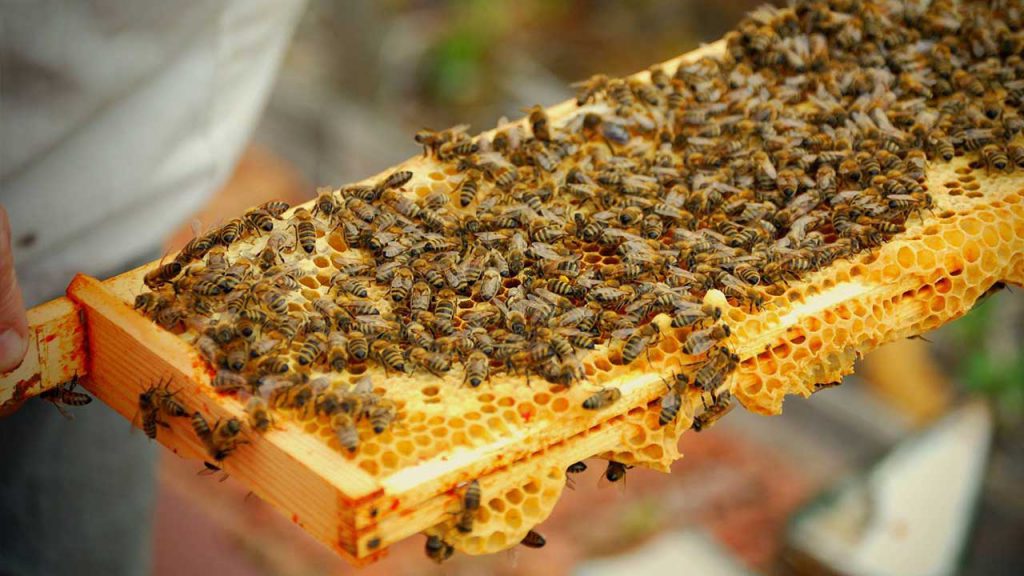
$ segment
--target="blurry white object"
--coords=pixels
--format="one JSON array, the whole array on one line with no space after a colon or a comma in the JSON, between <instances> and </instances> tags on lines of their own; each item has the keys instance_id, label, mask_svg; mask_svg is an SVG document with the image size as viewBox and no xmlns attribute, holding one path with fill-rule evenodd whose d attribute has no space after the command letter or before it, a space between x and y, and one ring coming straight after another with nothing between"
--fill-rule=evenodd
<instances>
[{"instance_id":1,"label":"blurry white object","mask_svg":"<svg viewBox=\"0 0 1024 576\"><path fill-rule=\"evenodd\" d=\"M102 275L158 249L164 238L226 180L255 126L305 0L107 0L99 3L74 0L2 0L0 11L0 200L11 216L17 272L29 306L63 288L77 270Z\"/></svg>"},{"instance_id":2,"label":"blurry white object","mask_svg":"<svg viewBox=\"0 0 1024 576\"><path fill-rule=\"evenodd\" d=\"M739 576L751 574L741 566L713 539L701 532L686 530L666 533L625 554L609 558L588 561L577 568L574 572L574 576L619 576L656 574L667 575L683 574L692 575Z\"/></svg>"},{"instance_id":3,"label":"blurry white object","mask_svg":"<svg viewBox=\"0 0 1024 576\"><path fill-rule=\"evenodd\" d=\"M959 409L930 427L923 433L900 444L865 475L845 482L798 518L789 534L789 546L838 574L862 576L941 576L956 573L969 532L985 473L992 433L992 418L988 406L980 401Z\"/></svg>"}]
</instances>

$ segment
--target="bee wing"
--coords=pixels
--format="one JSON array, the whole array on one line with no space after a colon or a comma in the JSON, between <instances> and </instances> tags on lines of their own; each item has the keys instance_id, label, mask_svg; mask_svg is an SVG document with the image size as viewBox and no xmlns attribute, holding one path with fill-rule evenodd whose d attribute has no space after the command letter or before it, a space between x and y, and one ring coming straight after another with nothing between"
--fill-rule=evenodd
<instances>
[{"instance_id":1,"label":"bee wing","mask_svg":"<svg viewBox=\"0 0 1024 576\"><path fill-rule=\"evenodd\" d=\"M627 339L630 336L636 331L636 327L628 327L616 330L611 333L611 336L616 339L623 340Z\"/></svg>"},{"instance_id":2,"label":"bee wing","mask_svg":"<svg viewBox=\"0 0 1024 576\"><path fill-rule=\"evenodd\" d=\"M373 385L371 376L367 374L360 378L355 384L352 390L352 393L361 395L373 393Z\"/></svg>"},{"instance_id":3,"label":"bee wing","mask_svg":"<svg viewBox=\"0 0 1024 576\"><path fill-rule=\"evenodd\" d=\"M563 256L559 253L549 244L541 242L534 242L530 244L530 250L533 254L542 259L553 260L559 260Z\"/></svg>"}]
</instances>

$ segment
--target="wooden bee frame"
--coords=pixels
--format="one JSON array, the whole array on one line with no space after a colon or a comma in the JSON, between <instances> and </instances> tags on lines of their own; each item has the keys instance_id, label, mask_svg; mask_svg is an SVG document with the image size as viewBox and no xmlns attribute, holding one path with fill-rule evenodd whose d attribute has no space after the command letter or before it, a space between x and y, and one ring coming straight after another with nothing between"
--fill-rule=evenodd
<instances>
[{"instance_id":1,"label":"wooden bee frame","mask_svg":"<svg viewBox=\"0 0 1024 576\"><path fill-rule=\"evenodd\" d=\"M810 395L820 383L834 382L851 371L855 357L886 342L925 332L965 313L997 282L1024 283L1024 172L992 174L970 169L964 159L929 168L927 185L936 207L908 225L906 231L873 252L837 262L795 283L756 314L730 307L724 316L733 329L732 346L743 361L726 386L747 408L763 413L778 413L785 394ZM376 560L391 544L445 521L459 505L458 486L477 478L485 494L504 494L534 485L539 503L527 518L532 522L547 516L558 497L564 477L555 472L576 461L597 455L665 470L679 455L674 443L692 419L692 407L670 427L657 428L658 399L664 390L662 374L640 360L613 373L623 397L609 409L593 412L575 411L549 429L528 428L499 442L427 461L376 479L288 421L263 435L251 435L223 465L225 470L325 544L355 564ZM238 400L212 391L208 367L193 348L129 307L152 264L103 282L83 276L76 277L63 298L30 310L30 352L21 367L0 378L0 404L20 402L80 374L87 389L128 419L137 417L138 395L154 382L168 380L188 409L203 414L208 421L245 414ZM159 428L157 440L182 457L209 459L186 417ZM717 42L668 62L669 66L722 52L725 43ZM678 354L682 336L663 323L665 336L660 355ZM552 120L576 113L576 104L570 101L547 109ZM429 170L431 160L414 158L398 169ZM475 548L484 551L516 543L501 540ZM646 81L647 72L634 76Z\"/></svg>"}]
</instances>

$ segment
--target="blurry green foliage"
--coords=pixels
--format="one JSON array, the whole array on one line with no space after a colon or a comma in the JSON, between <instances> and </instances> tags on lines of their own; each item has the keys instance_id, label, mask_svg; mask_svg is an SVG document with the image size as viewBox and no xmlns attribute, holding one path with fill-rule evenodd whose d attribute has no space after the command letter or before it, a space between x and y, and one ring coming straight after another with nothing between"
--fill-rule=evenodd
<instances>
[{"instance_id":1,"label":"blurry green foliage","mask_svg":"<svg viewBox=\"0 0 1024 576\"><path fill-rule=\"evenodd\" d=\"M1024 354L1018 342L1007 351L1005 346L997 346L992 340L1001 336L993 333L996 315L1001 313L1001 295L987 298L964 317L951 326L952 336L962 354L956 368L958 379L966 385L970 391L991 397L998 405L1000 412L1014 418L1024 417Z\"/></svg>"}]
</instances>

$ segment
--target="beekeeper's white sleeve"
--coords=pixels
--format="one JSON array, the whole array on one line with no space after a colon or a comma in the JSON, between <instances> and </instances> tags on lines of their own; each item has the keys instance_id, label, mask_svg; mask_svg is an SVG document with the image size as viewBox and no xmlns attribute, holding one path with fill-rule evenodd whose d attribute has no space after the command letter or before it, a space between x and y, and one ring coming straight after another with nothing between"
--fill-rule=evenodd
<instances>
[{"instance_id":1,"label":"beekeeper's white sleeve","mask_svg":"<svg viewBox=\"0 0 1024 576\"><path fill-rule=\"evenodd\" d=\"M11 215L17 272L29 306L62 290L75 272L110 274L146 253L155 253L164 237L228 177L257 120L305 0L0 0L0 199Z\"/></svg>"}]
</instances>

